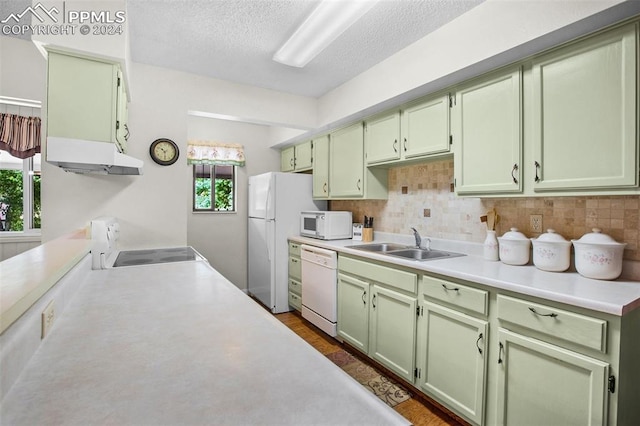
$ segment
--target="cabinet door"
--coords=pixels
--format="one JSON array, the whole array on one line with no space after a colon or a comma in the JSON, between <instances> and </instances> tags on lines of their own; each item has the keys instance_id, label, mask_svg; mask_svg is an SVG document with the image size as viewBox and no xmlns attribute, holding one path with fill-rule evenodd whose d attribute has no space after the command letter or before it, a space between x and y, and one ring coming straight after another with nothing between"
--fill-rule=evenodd
<instances>
[{"instance_id":1,"label":"cabinet door","mask_svg":"<svg viewBox=\"0 0 640 426\"><path fill-rule=\"evenodd\" d=\"M119 69L117 72L117 87L118 85L117 97L116 132L116 142L118 145L121 152L126 153L127 149L127 142L129 137L128 114L128 100L126 88L122 73Z\"/></svg>"},{"instance_id":2,"label":"cabinet door","mask_svg":"<svg viewBox=\"0 0 640 426\"><path fill-rule=\"evenodd\" d=\"M413 383L415 366L415 346L417 317L416 310L417 302L415 297L410 297L395 291L374 285L372 290L371 303L370 346L368 355L381 363L409 382Z\"/></svg>"},{"instance_id":3,"label":"cabinet door","mask_svg":"<svg viewBox=\"0 0 640 426\"><path fill-rule=\"evenodd\" d=\"M47 135L105 142L115 142L116 133L117 95L117 67L112 64L49 51L48 58L47 112Z\"/></svg>"},{"instance_id":4,"label":"cabinet door","mask_svg":"<svg viewBox=\"0 0 640 426\"><path fill-rule=\"evenodd\" d=\"M362 123L359 123L331 134L330 141L330 160L329 164L330 168L329 183L331 197L362 197L364 193L364 149L363 128Z\"/></svg>"},{"instance_id":5,"label":"cabinet door","mask_svg":"<svg viewBox=\"0 0 640 426\"><path fill-rule=\"evenodd\" d=\"M294 170L295 164L295 148L294 146L283 149L281 152L281 172L290 172Z\"/></svg>"},{"instance_id":6,"label":"cabinet door","mask_svg":"<svg viewBox=\"0 0 640 426\"><path fill-rule=\"evenodd\" d=\"M521 192L522 188L522 170L521 93L521 77L520 68L515 71L490 77L477 84L459 90L455 95L453 144L455 148L454 163L456 193L461 195L482 193L489 194Z\"/></svg>"},{"instance_id":7,"label":"cabinet door","mask_svg":"<svg viewBox=\"0 0 640 426\"><path fill-rule=\"evenodd\" d=\"M301 144L295 145L295 159L294 163L295 167L295 171L304 171L308 170L312 168L312 141L308 141Z\"/></svg>"},{"instance_id":8,"label":"cabinet door","mask_svg":"<svg viewBox=\"0 0 640 426\"><path fill-rule=\"evenodd\" d=\"M313 140L313 198L329 198L329 135Z\"/></svg>"},{"instance_id":9,"label":"cabinet door","mask_svg":"<svg viewBox=\"0 0 640 426\"><path fill-rule=\"evenodd\" d=\"M422 302L422 313L418 325L418 361L419 375L418 382L420 388L459 414L477 424L482 424L484 418L485 382L487 363L487 353L488 323L448 308L428 302Z\"/></svg>"},{"instance_id":10,"label":"cabinet door","mask_svg":"<svg viewBox=\"0 0 640 426\"><path fill-rule=\"evenodd\" d=\"M607 423L607 413L608 397L607 384L609 365L598 360L502 329L499 329L499 354L497 415L498 425L603 425Z\"/></svg>"},{"instance_id":11,"label":"cabinet door","mask_svg":"<svg viewBox=\"0 0 640 426\"><path fill-rule=\"evenodd\" d=\"M536 60L533 65L534 101L533 119L536 178L534 186L535 191L562 189L629 187L637 185L637 141L636 124L637 116L636 95L637 91L636 62L636 23L583 42L557 51Z\"/></svg>"},{"instance_id":12,"label":"cabinet door","mask_svg":"<svg viewBox=\"0 0 640 426\"><path fill-rule=\"evenodd\" d=\"M449 152L450 146L450 117L449 95L441 97L418 104L407 108L403 110L401 128L402 133L401 138L401 148L403 152L403 156L407 159L426 155Z\"/></svg>"},{"instance_id":13,"label":"cabinet door","mask_svg":"<svg viewBox=\"0 0 640 426\"><path fill-rule=\"evenodd\" d=\"M350 276L340 273L338 276L338 303L337 332L339 336L352 346L367 354L369 343L369 301L370 296L369 292L370 284L366 282Z\"/></svg>"},{"instance_id":14,"label":"cabinet door","mask_svg":"<svg viewBox=\"0 0 640 426\"><path fill-rule=\"evenodd\" d=\"M399 159L401 154L400 145L400 112L395 112L365 122L365 139L367 164L372 164Z\"/></svg>"}]
</instances>

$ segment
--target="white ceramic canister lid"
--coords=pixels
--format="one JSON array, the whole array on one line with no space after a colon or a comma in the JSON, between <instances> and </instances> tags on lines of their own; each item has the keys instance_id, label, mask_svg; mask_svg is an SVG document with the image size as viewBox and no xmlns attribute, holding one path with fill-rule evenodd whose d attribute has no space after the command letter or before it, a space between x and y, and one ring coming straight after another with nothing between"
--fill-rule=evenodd
<instances>
[{"instance_id":1,"label":"white ceramic canister lid","mask_svg":"<svg viewBox=\"0 0 640 426\"><path fill-rule=\"evenodd\" d=\"M575 243L597 244L602 245L626 246L626 243L621 243L617 242L610 236L606 234L602 234L601 228L593 228L591 233L584 234L580 239L576 240L571 240Z\"/></svg>"},{"instance_id":2,"label":"white ceramic canister lid","mask_svg":"<svg viewBox=\"0 0 640 426\"><path fill-rule=\"evenodd\" d=\"M506 240L513 241L525 241L529 242L529 239L516 228L511 228L510 231L506 232L501 238Z\"/></svg>"},{"instance_id":3,"label":"white ceramic canister lid","mask_svg":"<svg viewBox=\"0 0 640 426\"><path fill-rule=\"evenodd\" d=\"M567 241L563 236L559 234L553 229L547 229L547 232L542 234L536 239L532 239L533 242L540 242L557 243L560 245L570 245L572 242Z\"/></svg>"}]
</instances>

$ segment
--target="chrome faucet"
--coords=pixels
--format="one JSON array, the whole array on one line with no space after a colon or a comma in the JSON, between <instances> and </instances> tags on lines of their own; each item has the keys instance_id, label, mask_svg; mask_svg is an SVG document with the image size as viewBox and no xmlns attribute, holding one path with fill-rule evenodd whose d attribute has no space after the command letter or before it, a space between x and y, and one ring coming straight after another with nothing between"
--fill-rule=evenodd
<instances>
[{"instance_id":1,"label":"chrome faucet","mask_svg":"<svg viewBox=\"0 0 640 426\"><path fill-rule=\"evenodd\" d=\"M422 240L422 239L419 233L416 229L412 227L411 229L412 229L414 235L416 248L421 248ZM427 245L426 246L426 250L432 250L430 249L430 245L431 241L430 238L426 238Z\"/></svg>"}]
</instances>

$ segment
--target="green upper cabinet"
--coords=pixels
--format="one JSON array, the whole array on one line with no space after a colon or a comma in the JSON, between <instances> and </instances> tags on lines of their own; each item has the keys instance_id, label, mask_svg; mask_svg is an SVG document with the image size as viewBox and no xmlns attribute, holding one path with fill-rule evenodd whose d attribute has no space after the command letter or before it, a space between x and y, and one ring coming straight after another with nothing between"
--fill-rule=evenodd
<instances>
[{"instance_id":1,"label":"green upper cabinet","mask_svg":"<svg viewBox=\"0 0 640 426\"><path fill-rule=\"evenodd\" d=\"M339 130L330 135L329 150L329 198L356 199L387 199L387 171L365 168L364 153L364 132L363 125L361 122Z\"/></svg>"},{"instance_id":2,"label":"green upper cabinet","mask_svg":"<svg viewBox=\"0 0 640 426\"><path fill-rule=\"evenodd\" d=\"M295 147L291 146L286 148L281 151L281 164L280 168L282 172L289 172L294 171L295 165Z\"/></svg>"},{"instance_id":3,"label":"green upper cabinet","mask_svg":"<svg viewBox=\"0 0 640 426\"><path fill-rule=\"evenodd\" d=\"M325 134L325 136L314 139L312 144L313 168L313 198L329 198L329 136Z\"/></svg>"},{"instance_id":4,"label":"green upper cabinet","mask_svg":"<svg viewBox=\"0 0 640 426\"><path fill-rule=\"evenodd\" d=\"M368 165L394 160L399 160L401 155L400 144L400 111L394 111L392 113L370 119L365 122L366 161Z\"/></svg>"},{"instance_id":5,"label":"green upper cabinet","mask_svg":"<svg viewBox=\"0 0 640 426\"><path fill-rule=\"evenodd\" d=\"M310 140L303 143L283 149L281 152L281 166L280 168L282 172L296 172L307 171L312 169L313 162L312 141Z\"/></svg>"},{"instance_id":6,"label":"green upper cabinet","mask_svg":"<svg viewBox=\"0 0 640 426\"><path fill-rule=\"evenodd\" d=\"M450 95L446 95L430 99L404 108L402 112L401 123L401 149L403 158L408 159L430 155L448 153L450 149Z\"/></svg>"},{"instance_id":7,"label":"green upper cabinet","mask_svg":"<svg viewBox=\"0 0 640 426\"><path fill-rule=\"evenodd\" d=\"M474 194L518 193L522 191L522 100L521 70L518 68L512 71L493 74L462 88L456 92L453 113L453 121L454 167L456 192L461 195Z\"/></svg>"},{"instance_id":8,"label":"green upper cabinet","mask_svg":"<svg viewBox=\"0 0 640 426\"><path fill-rule=\"evenodd\" d=\"M402 162L427 158L431 156L450 153L450 118L449 95L444 95L418 101L403 107L401 111L396 111L372 118L365 122L366 161L368 166L381 165L395 166Z\"/></svg>"},{"instance_id":9,"label":"green upper cabinet","mask_svg":"<svg viewBox=\"0 0 640 426\"><path fill-rule=\"evenodd\" d=\"M48 51L47 113L47 136L52 136L95 141L117 143L120 151L124 152L128 128L126 124L127 105L126 92L120 66L110 62L54 51Z\"/></svg>"},{"instance_id":10,"label":"green upper cabinet","mask_svg":"<svg viewBox=\"0 0 640 426\"><path fill-rule=\"evenodd\" d=\"M557 50L534 60L532 69L534 102L532 116L533 128L534 162L531 166L536 168L534 191L585 189L604 189L633 187L638 185L637 86L637 24L631 24L566 47Z\"/></svg>"}]
</instances>

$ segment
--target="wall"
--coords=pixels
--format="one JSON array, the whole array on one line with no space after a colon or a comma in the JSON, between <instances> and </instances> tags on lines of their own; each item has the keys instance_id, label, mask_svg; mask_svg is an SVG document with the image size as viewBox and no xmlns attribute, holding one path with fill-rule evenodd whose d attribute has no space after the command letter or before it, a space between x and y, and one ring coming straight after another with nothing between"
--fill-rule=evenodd
<instances>
[{"instance_id":1,"label":"wall","mask_svg":"<svg viewBox=\"0 0 640 426\"><path fill-rule=\"evenodd\" d=\"M331 201L331 209L352 211L355 221L362 222L364 215L375 217L373 230L392 233L411 234L409 227L415 227L423 236L483 243L486 235L486 225L480 221L480 217L493 207L501 217L495 231L499 237L513 227L519 228L526 236L535 238L539 235L530 231L530 214L543 214L543 229L552 228L567 239L576 239L596 227L620 242L628 243L623 257L628 260L640 260L640 197L636 195L622 196L491 198L457 197L451 187L453 180L453 160L442 160L431 162L389 169L389 200L343 201ZM407 193L403 194L402 188L407 187Z\"/></svg>"},{"instance_id":2,"label":"wall","mask_svg":"<svg viewBox=\"0 0 640 426\"><path fill-rule=\"evenodd\" d=\"M249 176L280 169L280 154L277 150L268 148L268 137L271 129L267 126L196 117L188 117L188 139L214 140L223 142L244 144L246 163L245 167L237 167L236 176L237 198L237 211L233 213L192 213L192 198L188 198L187 242L208 259L212 266L242 290L247 288L247 187ZM188 182L192 183L192 176L189 175ZM184 191L190 190L186 186Z\"/></svg>"}]
</instances>

